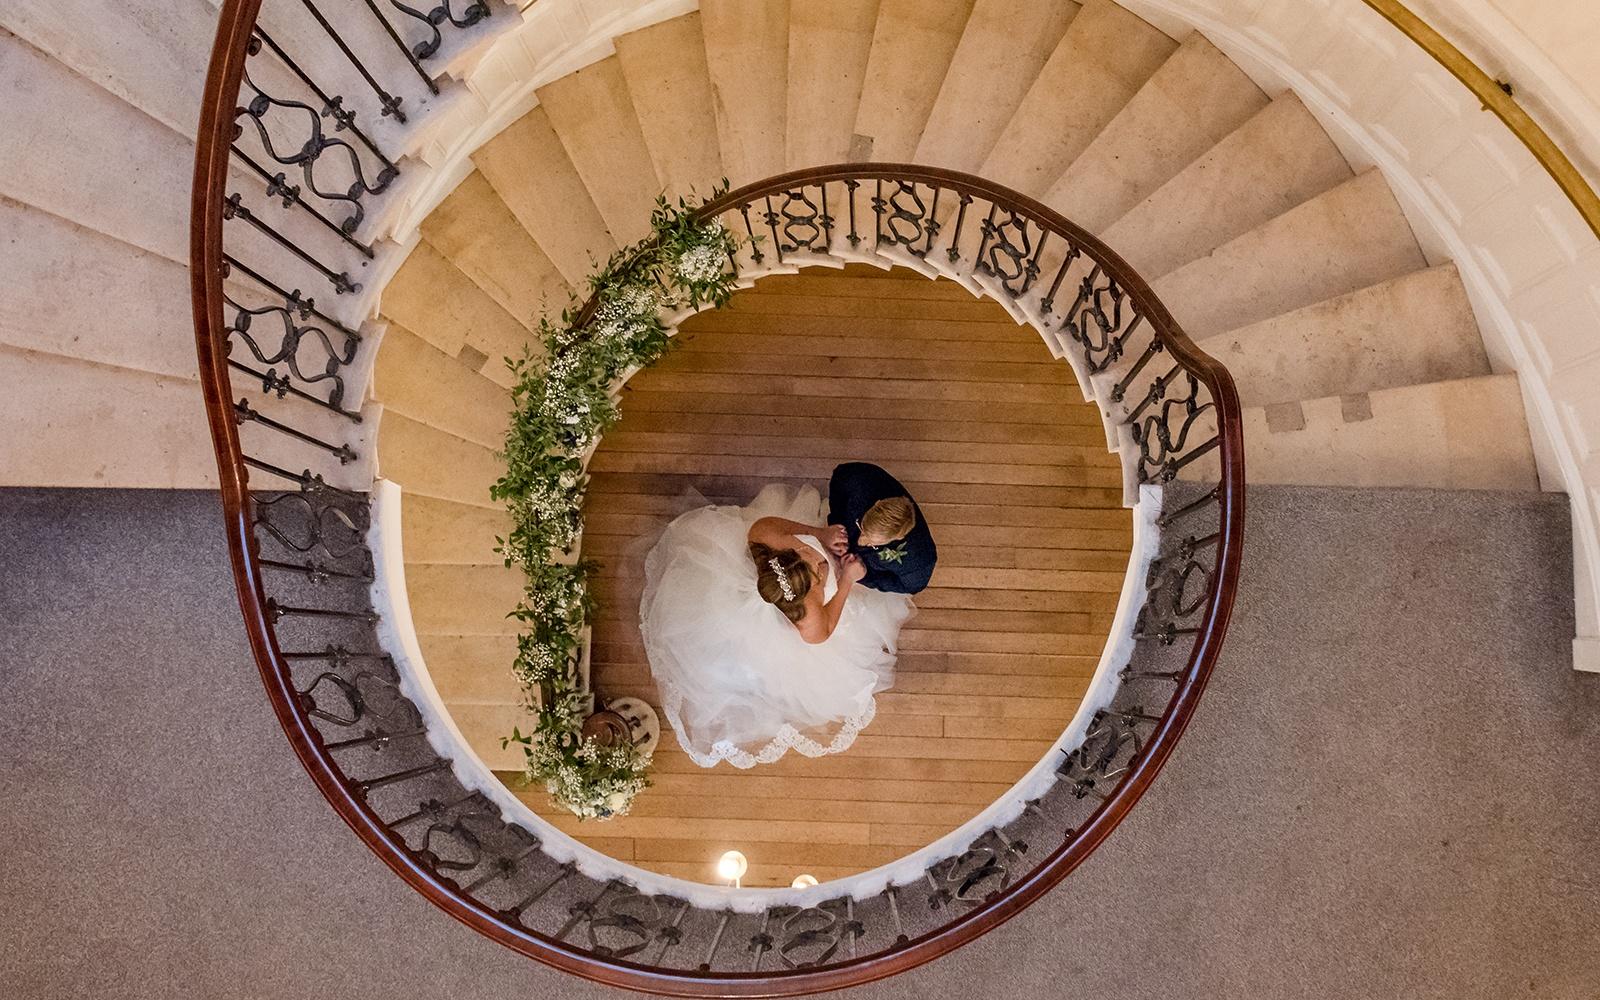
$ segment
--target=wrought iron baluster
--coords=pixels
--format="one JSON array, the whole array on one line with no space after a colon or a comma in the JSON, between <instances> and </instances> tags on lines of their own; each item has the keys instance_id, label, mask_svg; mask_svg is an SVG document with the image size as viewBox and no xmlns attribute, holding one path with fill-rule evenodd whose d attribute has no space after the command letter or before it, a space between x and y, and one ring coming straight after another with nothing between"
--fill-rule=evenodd
<instances>
[{"instance_id":1,"label":"wrought iron baluster","mask_svg":"<svg viewBox=\"0 0 1600 1000\"><path fill-rule=\"evenodd\" d=\"M275 431L327 451L339 460L341 465L348 464L359 456L346 444L335 445L264 415L250 406L247 400L240 398L235 404L234 410L236 423L255 422Z\"/></svg>"},{"instance_id":2,"label":"wrought iron baluster","mask_svg":"<svg viewBox=\"0 0 1600 1000\"><path fill-rule=\"evenodd\" d=\"M293 385L287 376L279 375L274 368L262 373L229 357L228 363L231 368L260 381L263 393L273 395L281 399L288 395L314 404L339 415L355 423L360 423L364 420L360 413L343 409L333 403L306 392Z\"/></svg>"},{"instance_id":3,"label":"wrought iron baluster","mask_svg":"<svg viewBox=\"0 0 1600 1000\"><path fill-rule=\"evenodd\" d=\"M371 247L354 238L341 227L335 224L301 197L299 186L289 184L283 171L273 175L241 149L236 143L230 147L234 155L266 182L266 192L269 197L281 198L283 207L298 206L346 243L369 259L374 259L374 252Z\"/></svg>"},{"instance_id":4,"label":"wrought iron baluster","mask_svg":"<svg viewBox=\"0 0 1600 1000\"><path fill-rule=\"evenodd\" d=\"M431 32L432 38L413 47L413 51L418 59L427 59L436 54L442 45L443 37L438 27L447 21L459 30L470 27L491 16L490 6L483 0L474 0L459 17L453 13L451 0L444 0L426 14L397 0L390 0L391 6L425 25Z\"/></svg>"},{"instance_id":5,"label":"wrought iron baluster","mask_svg":"<svg viewBox=\"0 0 1600 1000\"><path fill-rule=\"evenodd\" d=\"M330 96L300 67L296 61L257 24L248 51L249 55L256 55L261 47L256 42L264 43L295 76L323 102L322 116L331 118L335 123L335 131L350 130L384 166L376 182L380 191L398 175L398 168L356 123L356 112L343 108L343 96ZM250 80L248 70L244 75L245 82L260 95L265 93Z\"/></svg>"},{"instance_id":6,"label":"wrought iron baluster","mask_svg":"<svg viewBox=\"0 0 1600 1000\"><path fill-rule=\"evenodd\" d=\"M779 239L777 225L779 217L773 208L771 195L764 196L765 210L763 220L770 231L778 264L784 263L784 247Z\"/></svg>"},{"instance_id":7,"label":"wrought iron baluster","mask_svg":"<svg viewBox=\"0 0 1600 1000\"><path fill-rule=\"evenodd\" d=\"M1175 510L1161 515L1157 520L1158 526L1165 528L1170 526L1173 522L1208 505L1218 502L1220 496L1221 488L1219 484L1194 500Z\"/></svg>"},{"instance_id":8,"label":"wrought iron baluster","mask_svg":"<svg viewBox=\"0 0 1600 1000\"><path fill-rule=\"evenodd\" d=\"M363 0L374 17L382 26L387 35L404 56L408 62L433 95L437 96L441 92L433 79L422 67L418 55L401 38L392 24L382 13L377 6L375 0Z\"/></svg>"},{"instance_id":9,"label":"wrought iron baluster","mask_svg":"<svg viewBox=\"0 0 1600 1000\"><path fill-rule=\"evenodd\" d=\"M758 971L764 954L773 947L774 941L768 931L773 909L769 908L762 912L758 933L751 938L750 949L754 955L750 968L751 973Z\"/></svg>"},{"instance_id":10,"label":"wrought iron baluster","mask_svg":"<svg viewBox=\"0 0 1600 1000\"><path fill-rule=\"evenodd\" d=\"M312 0L302 0L302 4L358 72L378 98L381 109L381 116L392 116L403 125L409 120L400 108L404 98L389 93L377 80L320 11Z\"/></svg>"},{"instance_id":11,"label":"wrought iron baluster","mask_svg":"<svg viewBox=\"0 0 1600 1000\"><path fill-rule=\"evenodd\" d=\"M353 787L358 794L364 795L380 788L390 786L449 769L452 765L450 760L442 758L433 762L386 775L354 782Z\"/></svg>"},{"instance_id":12,"label":"wrought iron baluster","mask_svg":"<svg viewBox=\"0 0 1600 1000\"><path fill-rule=\"evenodd\" d=\"M307 252L254 214L242 201L242 195L234 193L224 201L223 216L225 220L238 218L265 235L275 243L284 248L325 276L338 294L355 293L363 287L351 280L346 272L334 270Z\"/></svg>"},{"instance_id":13,"label":"wrought iron baluster","mask_svg":"<svg viewBox=\"0 0 1600 1000\"><path fill-rule=\"evenodd\" d=\"M853 249L857 247L862 239L858 232L856 212L856 192L860 185L859 180L851 179L844 182L847 194L849 222L849 232L847 239Z\"/></svg>"},{"instance_id":14,"label":"wrought iron baluster","mask_svg":"<svg viewBox=\"0 0 1600 1000\"><path fill-rule=\"evenodd\" d=\"M754 234L749 214L750 208L749 202L740 206L740 211L749 241L751 258L754 263L759 264L764 260L764 256L759 249L758 237Z\"/></svg>"},{"instance_id":15,"label":"wrought iron baluster","mask_svg":"<svg viewBox=\"0 0 1600 1000\"><path fill-rule=\"evenodd\" d=\"M969 194L964 191L959 193L957 218L955 227L950 244L946 251L949 262L954 263L960 260L960 240L964 225L967 208L973 199Z\"/></svg>"},{"instance_id":16,"label":"wrought iron baluster","mask_svg":"<svg viewBox=\"0 0 1600 1000\"><path fill-rule=\"evenodd\" d=\"M361 335L316 308L314 298L303 296L299 289L287 291L277 284L228 254L224 253L224 277L230 276L235 269L263 287L284 299L286 308L303 319L314 315L335 328L352 340L358 342L362 339ZM354 349L347 346L347 354Z\"/></svg>"},{"instance_id":17,"label":"wrought iron baluster","mask_svg":"<svg viewBox=\"0 0 1600 1000\"><path fill-rule=\"evenodd\" d=\"M714 934L705 958L699 967L700 971L709 971L712 967L728 924L732 916L732 911L725 910L721 912L717 928Z\"/></svg>"},{"instance_id":18,"label":"wrought iron baluster","mask_svg":"<svg viewBox=\"0 0 1600 1000\"><path fill-rule=\"evenodd\" d=\"M553 879L501 912L502 917L520 923L522 915L553 889L577 871L575 863L567 862L560 866L558 873Z\"/></svg>"}]
</instances>

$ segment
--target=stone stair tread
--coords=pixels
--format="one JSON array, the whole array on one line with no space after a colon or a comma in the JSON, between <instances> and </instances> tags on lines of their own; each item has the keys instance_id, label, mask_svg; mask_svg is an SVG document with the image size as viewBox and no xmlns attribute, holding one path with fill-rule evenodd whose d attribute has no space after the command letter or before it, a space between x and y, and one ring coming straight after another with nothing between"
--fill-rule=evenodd
<instances>
[{"instance_id":1,"label":"stone stair tread","mask_svg":"<svg viewBox=\"0 0 1600 1000\"><path fill-rule=\"evenodd\" d=\"M790 4L787 80L786 84L785 157L788 170L845 161L849 158L854 122L857 115L878 12L878 0L805 0Z\"/></svg>"},{"instance_id":2,"label":"stone stair tread","mask_svg":"<svg viewBox=\"0 0 1600 1000\"><path fill-rule=\"evenodd\" d=\"M1197 32L1183 42L1050 188L1042 200L1071 220L1098 233L1161 186L1267 104L1267 97L1240 68Z\"/></svg>"},{"instance_id":3,"label":"stone stair tread","mask_svg":"<svg viewBox=\"0 0 1600 1000\"><path fill-rule=\"evenodd\" d=\"M1407 220L1380 172L1371 169L1331 189L1151 283L1151 287L1191 336L1199 339L1389 280L1427 266Z\"/></svg>"},{"instance_id":4,"label":"stone stair tread","mask_svg":"<svg viewBox=\"0 0 1600 1000\"><path fill-rule=\"evenodd\" d=\"M976 0L914 154L914 162L971 172L979 168L1078 11L1077 2L1041 3L1036 0Z\"/></svg>"},{"instance_id":5,"label":"stone stair tread","mask_svg":"<svg viewBox=\"0 0 1600 1000\"><path fill-rule=\"evenodd\" d=\"M373 397L384 404L386 413L400 413L487 448L496 449L502 445L512 405L510 394L481 374L469 368L396 323L391 323L384 335L372 383Z\"/></svg>"},{"instance_id":6,"label":"stone stair tread","mask_svg":"<svg viewBox=\"0 0 1600 1000\"><path fill-rule=\"evenodd\" d=\"M617 244L630 244L646 235L652 209L661 187L618 59L614 54L539 88L536 93L569 158L589 192L595 206Z\"/></svg>"},{"instance_id":7,"label":"stone stair tread","mask_svg":"<svg viewBox=\"0 0 1600 1000\"><path fill-rule=\"evenodd\" d=\"M396 412L384 414L378 441L377 455L379 474L401 486L407 495L418 494L485 507L498 507L489 497L489 488L503 474L504 468L492 450Z\"/></svg>"},{"instance_id":8,"label":"stone stair tread","mask_svg":"<svg viewBox=\"0 0 1600 1000\"><path fill-rule=\"evenodd\" d=\"M1352 170L1321 126L1292 92L1279 96L1201 157L1190 164L1105 230L1105 241L1148 279L1160 277L1352 177Z\"/></svg>"},{"instance_id":9,"label":"stone stair tread","mask_svg":"<svg viewBox=\"0 0 1600 1000\"><path fill-rule=\"evenodd\" d=\"M700 7L708 72L710 76L723 169L734 187L782 172L785 160L785 130L790 0L767 0L758 4L742 0L702 0Z\"/></svg>"},{"instance_id":10,"label":"stone stair tread","mask_svg":"<svg viewBox=\"0 0 1600 1000\"><path fill-rule=\"evenodd\" d=\"M419 241L384 292L383 315L419 336L444 354L458 359L491 380L507 387L512 380L501 359L520 355L526 347L537 344L531 330L518 321L426 241Z\"/></svg>"},{"instance_id":11,"label":"stone stair tread","mask_svg":"<svg viewBox=\"0 0 1600 1000\"><path fill-rule=\"evenodd\" d=\"M1470 302L1454 265L1447 264L1417 272L1203 340L1201 347L1227 367L1235 380L1244 406L1256 406L1486 375L1491 371Z\"/></svg>"},{"instance_id":12,"label":"stone stair tread","mask_svg":"<svg viewBox=\"0 0 1600 1000\"><path fill-rule=\"evenodd\" d=\"M1034 197L1041 197L1176 49L1177 43L1112 0L1087 0L1035 79L979 171L980 175Z\"/></svg>"},{"instance_id":13,"label":"stone stair tread","mask_svg":"<svg viewBox=\"0 0 1600 1000\"><path fill-rule=\"evenodd\" d=\"M401 504L403 556L406 563L441 563L500 564L504 560L495 552L496 538L505 538L511 529L510 515L500 506L478 506L409 492Z\"/></svg>"},{"instance_id":14,"label":"stone stair tread","mask_svg":"<svg viewBox=\"0 0 1600 1000\"><path fill-rule=\"evenodd\" d=\"M714 99L706 59L701 14L695 11L616 37L616 55L657 177L670 197L685 196L696 193L703 197L722 179L723 169L716 128Z\"/></svg>"},{"instance_id":15,"label":"stone stair tread","mask_svg":"<svg viewBox=\"0 0 1600 1000\"><path fill-rule=\"evenodd\" d=\"M570 301L571 288L537 243L520 224L483 174L473 171L423 221L420 228L427 241L526 328L535 329L539 316L559 313Z\"/></svg>"},{"instance_id":16,"label":"stone stair tread","mask_svg":"<svg viewBox=\"0 0 1600 1000\"><path fill-rule=\"evenodd\" d=\"M1495 374L1247 409L1244 415L1247 477L1251 482L1369 487L1416 487L1452 489L1538 490L1539 484L1519 386L1515 374Z\"/></svg>"},{"instance_id":17,"label":"stone stair tread","mask_svg":"<svg viewBox=\"0 0 1600 1000\"><path fill-rule=\"evenodd\" d=\"M535 107L473 153L472 160L519 222L533 238L572 288L584 287L598 260L603 261L617 246L555 132L544 107Z\"/></svg>"},{"instance_id":18,"label":"stone stair tread","mask_svg":"<svg viewBox=\"0 0 1600 1000\"><path fill-rule=\"evenodd\" d=\"M881 0L854 126L850 159L886 162L911 162L975 0Z\"/></svg>"}]
</instances>

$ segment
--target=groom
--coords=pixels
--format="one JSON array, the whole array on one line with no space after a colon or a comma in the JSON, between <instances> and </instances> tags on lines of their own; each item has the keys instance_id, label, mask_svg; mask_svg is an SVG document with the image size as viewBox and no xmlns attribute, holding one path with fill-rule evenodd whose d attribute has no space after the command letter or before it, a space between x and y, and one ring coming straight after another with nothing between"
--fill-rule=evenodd
<instances>
[{"instance_id":1,"label":"groom","mask_svg":"<svg viewBox=\"0 0 1600 1000\"><path fill-rule=\"evenodd\" d=\"M927 587L937 559L936 547L920 509L902 485L884 469L862 461L837 465L830 480L828 522L833 527L826 542L837 555L855 554L867 568L861 582L864 586L884 592L914 594Z\"/></svg>"}]
</instances>

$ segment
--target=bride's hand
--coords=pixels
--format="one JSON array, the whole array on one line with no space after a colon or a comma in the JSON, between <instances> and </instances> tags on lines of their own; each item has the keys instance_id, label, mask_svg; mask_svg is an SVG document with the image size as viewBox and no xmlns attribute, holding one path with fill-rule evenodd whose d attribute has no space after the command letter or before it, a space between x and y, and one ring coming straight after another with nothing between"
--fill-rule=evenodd
<instances>
[{"instance_id":1,"label":"bride's hand","mask_svg":"<svg viewBox=\"0 0 1600 1000\"><path fill-rule=\"evenodd\" d=\"M849 550L848 531L841 525L829 525L824 531L821 540L825 547L838 556L844 556Z\"/></svg>"},{"instance_id":2,"label":"bride's hand","mask_svg":"<svg viewBox=\"0 0 1600 1000\"><path fill-rule=\"evenodd\" d=\"M844 581L853 584L863 579L867 571L867 567L858 555L850 554L844 556L841 561L841 575Z\"/></svg>"}]
</instances>

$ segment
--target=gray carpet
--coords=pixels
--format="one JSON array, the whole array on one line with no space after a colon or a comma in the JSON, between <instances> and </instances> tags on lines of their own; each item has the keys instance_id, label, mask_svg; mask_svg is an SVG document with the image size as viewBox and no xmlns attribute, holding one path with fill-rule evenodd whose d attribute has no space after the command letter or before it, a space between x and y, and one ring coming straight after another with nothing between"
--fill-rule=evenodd
<instances>
[{"instance_id":1,"label":"gray carpet","mask_svg":"<svg viewBox=\"0 0 1600 1000\"><path fill-rule=\"evenodd\" d=\"M1591 998L1600 993L1600 782L1600 678L1570 671L1571 583L1566 503L1554 496L1256 488L1252 492L1246 577L1223 663L1184 746L1132 818L1067 884L999 931L930 967L859 991L859 997L1334 998ZM240 634L214 498L201 494L0 490L0 844L7 846L0 872L0 995L23 998L515 998L607 995L484 942L410 893L358 844L311 788L272 719Z\"/></svg>"}]
</instances>

